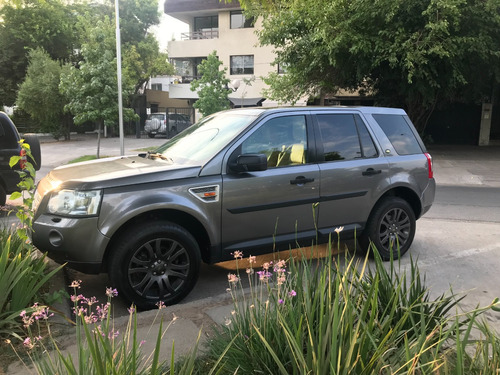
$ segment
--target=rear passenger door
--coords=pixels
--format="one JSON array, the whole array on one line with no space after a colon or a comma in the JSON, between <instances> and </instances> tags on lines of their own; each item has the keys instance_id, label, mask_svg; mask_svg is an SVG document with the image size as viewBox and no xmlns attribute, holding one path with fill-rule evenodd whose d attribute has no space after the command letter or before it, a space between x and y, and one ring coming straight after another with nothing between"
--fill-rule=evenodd
<instances>
[{"instance_id":1,"label":"rear passenger door","mask_svg":"<svg viewBox=\"0 0 500 375\"><path fill-rule=\"evenodd\" d=\"M318 156L321 179L319 217L318 227L322 235L330 233L338 226L342 225L346 231L360 230L366 221L374 204L389 181L389 169L388 164L373 140L373 136L360 115L355 112L330 113L318 112L315 117L317 126L318 138Z\"/></svg>"}]
</instances>

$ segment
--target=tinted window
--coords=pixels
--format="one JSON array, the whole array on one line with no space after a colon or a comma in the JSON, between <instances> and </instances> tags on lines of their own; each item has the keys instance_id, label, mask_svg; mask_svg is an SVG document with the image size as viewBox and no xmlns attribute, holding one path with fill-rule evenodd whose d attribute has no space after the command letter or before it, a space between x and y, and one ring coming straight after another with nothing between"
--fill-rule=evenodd
<instances>
[{"instance_id":1,"label":"tinted window","mask_svg":"<svg viewBox=\"0 0 500 375\"><path fill-rule=\"evenodd\" d=\"M0 148L5 149L13 149L17 147L17 139L15 136L9 123L7 121L4 125L3 123L4 119L0 118Z\"/></svg>"},{"instance_id":2,"label":"tinted window","mask_svg":"<svg viewBox=\"0 0 500 375\"><path fill-rule=\"evenodd\" d=\"M354 116L360 138L363 155L366 158L377 157L378 153L376 148L370 135L365 125L359 115Z\"/></svg>"},{"instance_id":3,"label":"tinted window","mask_svg":"<svg viewBox=\"0 0 500 375\"><path fill-rule=\"evenodd\" d=\"M326 115L317 115L318 121L323 142L324 156L324 161L347 160L351 160L356 158L377 156L377 151L369 134L361 119L358 115L348 114L328 114Z\"/></svg>"},{"instance_id":4,"label":"tinted window","mask_svg":"<svg viewBox=\"0 0 500 375\"><path fill-rule=\"evenodd\" d=\"M385 133L391 142L397 153L401 155L409 155L422 153L422 150L408 122L406 121L405 116L399 115L374 114L373 117Z\"/></svg>"},{"instance_id":5,"label":"tinted window","mask_svg":"<svg viewBox=\"0 0 500 375\"><path fill-rule=\"evenodd\" d=\"M247 139L243 142L241 150L242 154L257 153L267 155L268 167L277 167L290 165L303 164L307 163L307 143L306 122L304 116L286 116L269 120L258 129Z\"/></svg>"}]
</instances>

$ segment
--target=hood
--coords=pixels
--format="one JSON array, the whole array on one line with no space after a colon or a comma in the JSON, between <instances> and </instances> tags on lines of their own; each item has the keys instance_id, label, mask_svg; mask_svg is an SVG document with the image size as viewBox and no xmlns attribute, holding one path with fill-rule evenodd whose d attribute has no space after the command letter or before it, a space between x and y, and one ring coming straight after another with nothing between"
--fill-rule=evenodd
<instances>
[{"instance_id":1,"label":"hood","mask_svg":"<svg viewBox=\"0 0 500 375\"><path fill-rule=\"evenodd\" d=\"M122 156L102 159L72 164L58 167L51 171L41 182L45 191L58 187L65 188L76 188L84 190L114 187L122 186L132 184L145 183L163 180L172 180L198 176L200 170L200 166L189 166L172 163L159 159L154 160L139 156Z\"/></svg>"}]
</instances>

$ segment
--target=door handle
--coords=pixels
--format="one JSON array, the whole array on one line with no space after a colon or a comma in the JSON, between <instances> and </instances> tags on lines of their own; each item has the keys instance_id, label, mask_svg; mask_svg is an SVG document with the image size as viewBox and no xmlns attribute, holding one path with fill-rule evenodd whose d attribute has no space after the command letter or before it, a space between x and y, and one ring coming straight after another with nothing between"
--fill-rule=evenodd
<instances>
[{"instance_id":1,"label":"door handle","mask_svg":"<svg viewBox=\"0 0 500 375\"><path fill-rule=\"evenodd\" d=\"M290 180L290 184L295 185L302 185L309 182L313 182L314 180L314 178L306 178L303 176L299 176L294 179L295 180Z\"/></svg>"},{"instance_id":2,"label":"door handle","mask_svg":"<svg viewBox=\"0 0 500 375\"><path fill-rule=\"evenodd\" d=\"M379 170L376 170L372 168L368 168L366 171L362 172L362 175L365 176L369 176L379 174L383 171Z\"/></svg>"}]
</instances>

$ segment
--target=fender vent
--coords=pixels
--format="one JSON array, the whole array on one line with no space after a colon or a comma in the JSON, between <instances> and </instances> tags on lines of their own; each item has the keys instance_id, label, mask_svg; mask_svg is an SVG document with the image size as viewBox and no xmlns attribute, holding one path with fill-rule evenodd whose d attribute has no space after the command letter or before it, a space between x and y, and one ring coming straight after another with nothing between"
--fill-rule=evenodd
<instances>
[{"instance_id":1,"label":"fender vent","mask_svg":"<svg viewBox=\"0 0 500 375\"><path fill-rule=\"evenodd\" d=\"M207 186L203 187L191 188L190 187L189 192L197 198L204 202L218 202L219 200L219 185L214 185L212 186Z\"/></svg>"}]
</instances>

